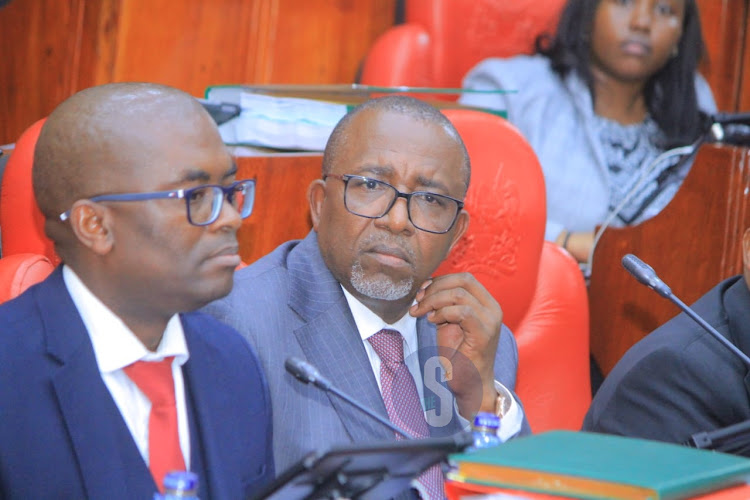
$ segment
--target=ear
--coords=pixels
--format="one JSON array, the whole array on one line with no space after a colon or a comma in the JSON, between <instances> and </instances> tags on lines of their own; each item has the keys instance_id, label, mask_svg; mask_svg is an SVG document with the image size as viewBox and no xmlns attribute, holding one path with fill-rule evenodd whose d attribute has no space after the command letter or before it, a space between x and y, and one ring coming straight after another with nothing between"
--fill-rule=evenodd
<instances>
[{"instance_id":1,"label":"ear","mask_svg":"<svg viewBox=\"0 0 750 500\"><path fill-rule=\"evenodd\" d=\"M109 211L103 206L87 200L79 200L73 204L69 219L73 232L80 243L98 255L106 255L112 248L114 242L114 238L111 229L112 222Z\"/></svg>"},{"instance_id":2,"label":"ear","mask_svg":"<svg viewBox=\"0 0 750 500\"><path fill-rule=\"evenodd\" d=\"M449 248L448 253L452 250L455 245L465 233L469 226L470 217L468 212L463 208L459 213L456 221L454 227L454 232L452 240Z\"/></svg>"},{"instance_id":3,"label":"ear","mask_svg":"<svg viewBox=\"0 0 750 500\"><path fill-rule=\"evenodd\" d=\"M321 217L322 207L324 201L326 197L325 186L325 181L321 179L315 179L310 185L308 189L308 199L313 227L316 232L318 231L318 225Z\"/></svg>"}]
</instances>

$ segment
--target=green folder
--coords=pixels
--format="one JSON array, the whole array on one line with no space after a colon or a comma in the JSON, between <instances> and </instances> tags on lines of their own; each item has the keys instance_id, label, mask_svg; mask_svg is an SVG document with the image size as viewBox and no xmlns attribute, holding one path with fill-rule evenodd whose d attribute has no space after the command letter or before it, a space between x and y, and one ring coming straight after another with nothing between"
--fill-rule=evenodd
<instances>
[{"instance_id":1,"label":"green folder","mask_svg":"<svg viewBox=\"0 0 750 500\"><path fill-rule=\"evenodd\" d=\"M589 499L676 499L685 498L748 482L750 478L750 459L718 452L695 449L667 443L600 434L568 431L553 431L511 440L497 447L478 450L452 457L458 466L454 479L493 486Z\"/></svg>"}]
</instances>

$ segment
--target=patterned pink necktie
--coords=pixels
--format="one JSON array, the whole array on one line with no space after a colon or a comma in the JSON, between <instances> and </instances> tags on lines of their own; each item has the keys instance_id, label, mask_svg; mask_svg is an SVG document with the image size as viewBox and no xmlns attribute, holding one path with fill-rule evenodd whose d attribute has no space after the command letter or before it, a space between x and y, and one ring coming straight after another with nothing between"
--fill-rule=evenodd
<instances>
[{"instance_id":1,"label":"patterned pink necktie","mask_svg":"<svg viewBox=\"0 0 750 500\"><path fill-rule=\"evenodd\" d=\"M413 378L404 362L403 339L400 333L394 330L383 329L367 339L381 359L380 376L382 395L388 415L392 423L405 430L417 438L424 438L429 437L429 430L419 398L418 392ZM445 499L444 488L444 479L439 465L434 465L417 478L429 496L429 500L441 500ZM401 435L396 434L396 439L403 439Z\"/></svg>"}]
</instances>

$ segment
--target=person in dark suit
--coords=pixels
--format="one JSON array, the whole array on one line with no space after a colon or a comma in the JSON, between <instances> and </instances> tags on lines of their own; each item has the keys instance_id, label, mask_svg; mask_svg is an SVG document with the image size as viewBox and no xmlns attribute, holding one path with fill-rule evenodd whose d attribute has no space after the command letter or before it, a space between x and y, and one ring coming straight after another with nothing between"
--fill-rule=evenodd
<instances>
[{"instance_id":1,"label":"person in dark suit","mask_svg":"<svg viewBox=\"0 0 750 500\"><path fill-rule=\"evenodd\" d=\"M254 181L234 181L236 168L211 118L194 98L171 87L141 83L121 83L89 88L72 96L51 113L36 144L33 174L34 193L46 220L45 228L63 262L48 279L0 307L0 499L63 498L151 499L162 483L160 470L187 469L198 473L202 499L237 499L254 493L275 475L271 447L271 412L267 382L254 351L238 333L210 316L192 311L230 292L239 258L236 231L252 208ZM162 407L145 387L164 380L168 403ZM165 366L160 375L138 379L131 368Z\"/></svg>"},{"instance_id":2,"label":"person in dark suit","mask_svg":"<svg viewBox=\"0 0 750 500\"><path fill-rule=\"evenodd\" d=\"M462 208L470 177L470 163L463 142L449 120L430 104L407 97L394 96L370 100L349 113L334 129L324 152L322 178L313 182L308 191L314 229L303 240L287 242L257 262L237 272L231 295L207 306L206 310L239 330L256 348L269 378L274 412L274 448L277 467L283 470L309 452L333 445L395 438L392 431L338 399L297 381L283 369L285 360L292 355L309 361L345 392L384 417L402 425L385 395L382 357L370 340L384 330L395 331L404 338L397 341L416 388L431 437L458 432L473 415L479 410L503 413L501 435L504 439L529 430L520 405L513 395L518 357L514 338L502 324L502 308L479 282L469 273L432 277L435 270L467 228L470 216ZM447 384L434 375L440 366L446 369Z\"/></svg>"},{"instance_id":3,"label":"person in dark suit","mask_svg":"<svg viewBox=\"0 0 750 500\"><path fill-rule=\"evenodd\" d=\"M750 419L750 391L748 367L737 356L683 312L634 345L615 366L597 393L584 420L583 430L680 443L688 441L693 434L721 429ZM743 235L743 251L744 273L724 280L698 300L692 308L729 341L745 354L750 354L750 228ZM736 452L750 457L750 447L746 446Z\"/></svg>"}]
</instances>

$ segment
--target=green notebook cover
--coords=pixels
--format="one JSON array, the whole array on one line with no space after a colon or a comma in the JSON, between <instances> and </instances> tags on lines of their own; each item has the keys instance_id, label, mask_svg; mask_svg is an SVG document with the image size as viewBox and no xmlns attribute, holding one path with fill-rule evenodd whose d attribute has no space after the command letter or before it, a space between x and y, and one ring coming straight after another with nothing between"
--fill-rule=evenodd
<instances>
[{"instance_id":1,"label":"green notebook cover","mask_svg":"<svg viewBox=\"0 0 750 500\"><path fill-rule=\"evenodd\" d=\"M511 440L499 446L454 456L460 479L469 482L585 498L614 498L675 499L684 498L747 482L750 478L750 460L742 457L654 441L591 433L564 431L553 431Z\"/></svg>"}]
</instances>

